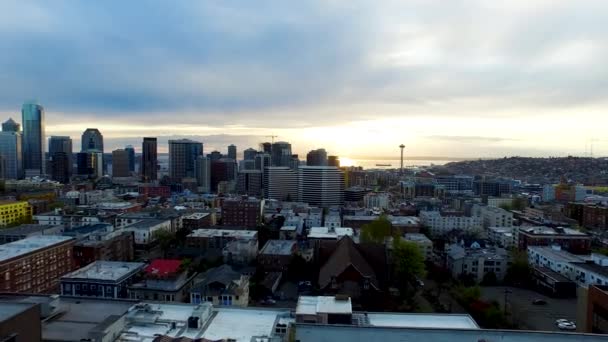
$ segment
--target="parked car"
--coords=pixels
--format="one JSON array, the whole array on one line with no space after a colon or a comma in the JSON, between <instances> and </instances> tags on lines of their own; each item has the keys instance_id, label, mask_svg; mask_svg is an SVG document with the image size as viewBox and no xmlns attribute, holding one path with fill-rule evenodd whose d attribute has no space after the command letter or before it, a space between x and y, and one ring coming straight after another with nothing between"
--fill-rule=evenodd
<instances>
[{"instance_id":1,"label":"parked car","mask_svg":"<svg viewBox=\"0 0 608 342\"><path fill-rule=\"evenodd\" d=\"M558 324L558 328L561 330L576 330L576 325L572 322L565 322L567 323L562 323Z\"/></svg>"},{"instance_id":2,"label":"parked car","mask_svg":"<svg viewBox=\"0 0 608 342\"><path fill-rule=\"evenodd\" d=\"M562 323L569 323L572 321L565 319L557 319L555 322L556 325L558 325Z\"/></svg>"},{"instance_id":3,"label":"parked car","mask_svg":"<svg viewBox=\"0 0 608 342\"><path fill-rule=\"evenodd\" d=\"M534 299L532 303L534 304L532 305L546 305L547 303L548 302L543 299Z\"/></svg>"}]
</instances>

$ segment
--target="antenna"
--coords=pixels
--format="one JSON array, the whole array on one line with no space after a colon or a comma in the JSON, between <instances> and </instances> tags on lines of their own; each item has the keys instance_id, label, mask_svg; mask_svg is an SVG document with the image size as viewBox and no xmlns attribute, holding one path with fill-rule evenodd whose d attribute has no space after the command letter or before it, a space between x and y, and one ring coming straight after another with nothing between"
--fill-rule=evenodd
<instances>
[{"instance_id":1,"label":"antenna","mask_svg":"<svg viewBox=\"0 0 608 342\"><path fill-rule=\"evenodd\" d=\"M268 135L264 137L269 137L271 138L271 142L274 143L274 139L278 137L277 135Z\"/></svg>"},{"instance_id":2,"label":"antenna","mask_svg":"<svg viewBox=\"0 0 608 342\"><path fill-rule=\"evenodd\" d=\"M405 145L403 144L402 143L399 147L401 151L400 166L400 170L401 174L403 174L403 170L404 164L403 156Z\"/></svg>"}]
</instances>

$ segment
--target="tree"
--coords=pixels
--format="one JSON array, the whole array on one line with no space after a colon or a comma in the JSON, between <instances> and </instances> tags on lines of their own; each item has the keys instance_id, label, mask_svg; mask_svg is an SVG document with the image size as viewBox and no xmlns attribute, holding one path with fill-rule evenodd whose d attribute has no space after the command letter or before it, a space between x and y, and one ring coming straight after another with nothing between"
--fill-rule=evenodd
<instances>
[{"instance_id":1,"label":"tree","mask_svg":"<svg viewBox=\"0 0 608 342\"><path fill-rule=\"evenodd\" d=\"M487 272L484 276L482 280L482 284L486 286L493 286L497 284L498 282L497 278L496 273L492 272Z\"/></svg>"},{"instance_id":2,"label":"tree","mask_svg":"<svg viewBox=\"0 0 608 342\"><path fill-rule=\"evenodd\" d=\"M511 253L512 264L509 266L505 275L505 282L510 284L517 285L525 285L529 283L531 278L531 269L528 263L527 254L523 252L514 249Z\"/></svg>"},{"instance_id":3,"label":"tree","mask_svg":"<svg viewBox=\"0 0 608 342\"><path fill-rule=\"evenodd\" d=\"M415 280L425 276L426 272L425 268L424 257L419 247L415 243L395 238L393 244L393 257L395 269L394 275L396 284L403 295L408 298L413 295L410 290Z\"/></svg>"},{"instance_id":4,"label":"tree","mask_svg":"<svg viewBox=\"0 0 608 342\"><path fill-rule=\"evenodd\" d=\"M158 244L160 248L163 253L163 257L166 258L167 253L170 248L176 240L175 236L176 235L171 232L167 230L163 229L159 229L159 230L154 231L153 236L155 240Z\"/></svg>"},{"instance_id":5,"label":"tree","mask_svg":"<svg viewBox=\"0 0 608 342\"><path fill-rule=\"evenodd\" d=\"M363 225L361 232L361 241L368 243L384 243L386 237L391 237L391 224L389 220L383 215L377 219L368 224Z\"/></svg>"}]
</instances>

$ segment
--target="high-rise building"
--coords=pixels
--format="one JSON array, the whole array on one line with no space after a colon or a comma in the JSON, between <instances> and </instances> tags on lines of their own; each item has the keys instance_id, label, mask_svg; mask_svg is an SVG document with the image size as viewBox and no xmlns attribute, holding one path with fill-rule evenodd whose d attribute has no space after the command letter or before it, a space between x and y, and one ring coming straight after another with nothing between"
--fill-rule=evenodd
<instances>
[{"instance_id":1,"label":"high-rise building","mask_svg":"<svg viewBox=\"0 0 608 342\"><path fill-rule=\"evenodd\" d=\"M202 143L187 139L182 139L178 140L169 140L169 176L174 183L181 183L183 178L195 178L196 169L195 166L198 156L203 155L203 145Z\"/></svg>"},{"instance_id":2,"label":"high-rise building","mask_svg":"<svg viewBox=\"0 0 608 342\"><path fill-rule=\"evenodd\" d=\"M344 175L340 168L328 166L301 166L298 171L298 200L313 205L323 207L338 206L343 205L344 199Z\"/></svg>"},{"instance_id":3,"label":"high-rise building","mask_svg":"<svg viewBox=\"0 0 608 342\"><path fill-rule=\"evenodd\" d=\"M298 154L292 154L289 165L289 167L295 170L296 170L299 168L300 164L300 162Z\"/></svg>"},{"instance_id":4,"label":"high-rise building","mask_svg":"<svg viewBox=\"0 0 608 342\"><path fill-rule=\"evenodd\" d=\"M77 175L95 179L103 176L103 154L100 152L78 152L77 155Z\"/></svg>"},{"instance_id":5,"label":"high-rise building","mask_svg":"<svg viewBox=\"0 0 608 342\"><path fill-rule=\"evenodd\" d=\"M271 158L270 154L266 153L259 153L255 156L254 163L254 169L262 171L264 174L264 169L267 167L271 166Z\"/></svg>"},{"instance_id":6,"label":"high-rise building","mask_svg":"<svg viewBox=\"0 0 608 342\"><path fill-rule=\"evenodd\" d=\"M269 142L265 142L260 144L260 148L261 152L271 154L272 148L272 144Z\"/></svg>"},{"instance_id":7,"label":"high-rise building","mask_svg":"<svg viewBox=\"0 0 608 342\"><path fill-rule=\"evenodd\" d=\"M5 179L19 179L23 178L23 169L22 138L20 132L8 131L2 131L0 134L0 153L2 165L1 164L2 173L0 176Z\"/></svg>"},{"instance_id":8,"label":"high-rise building","mask_svg":"<svg viewBox=\"0 0 608 342\"><path fill-rule=\"evenodd\" d=\"M272 144L271 157L272 155L272 166L290 166L292 158L291 145L287 142L276 142Z\"/></svg>"},{"instance_id":9,"label":"high-rise building","mask_svg":"<svg viewBox=\"0 0 608 342\"><path fill-rule=\"evenodd\" d=\"M132 145L128 145L125 147L125 151L127 151L128 157L128 161L129 171L131 172L135 172L135 159L136 159L135 155L135 151L133 146Z\"/></svg>"},{"instance_id":10,"label":"high-rise building","mask_svg":"<svg viewBox=\"0 0 608 342\"><path fill-rule=\"evenodd\" d=\"M262 196L262 172L259 170L242 170L238 172L237 183L237 193L252 196Z\"/></svg>"},{"instance_id":11,"label":"high-rise building","mask_svg":"<svg viewBox=\"0 0 608 342\"><path fill-rule=\"evenodd\" d=\"M7 132L19 132L21 127L20 128L20 124L16 122L11 118L9 118L6 122L2 123L2 131Z\"/></svg>"},{"instance_id":12,"label":"high-rise building","mask_svg":"<svg viewBox=\"0 0 608 342\"><path fill-rule=\"evenodd\" d=\"M252 148L247 148L249 149L244 150L244 160L254 160L257 153L259 152Z\"/></svg>"},{"instance_id":13,"label":"high-rise building","mask_svg":"<svg viewBox=\"0 0 608 342\"><path fill-rule=\"evenodd\" d=\"M328 156L327 165L328 166L340 167L340 161L338 156Z\"/></svg>"},{"instance_id":14,"label":"high-rise building","mask_svg":"<svg viewBox=\"0 0 608 342\"><path fill-rule=\"evenodd\" d=\"M96 128L88 128L82 133L81 146L81 152L104 152L103 136L100 131Z\"/></svg>"},{"instance_id":15,"label":"high-rise building","mask_svg":"<svg viewBox=\"0 0 608 342\"><path fill-rule=\"evenodd\" d=\"M129 152L125 149L119 149L112 151L112 177L130 177L129 164Z\"/></svg>"},{"instance_id":16,"label":"high-rise building","mask_svg":"<svg viewBox=\"0 0 608 342\"><path fill-rule=\"evenodd\" d=\"M264 168L263 179L263 185L264 197L268 199L274 199L282 201L293 201L297 200L298 194L298 175L296 171L288 167L279 167L272 166Z\"/></svg>"},{"instance_id":17,"label":"high-rise building","mask_svg":"<svg viewBox=\"0 0 608 342\"><path fill-rule=\"evenodd\" d=\"M52 179L64 183L69 182L69 179L72 174L73 163L72 154L73 150L72 139L68 136L51 136L49 139L49 150L50 164L52 169L51 174Z\"/></svg>"},{"instance_id":18,"label":"high-rise building","mask_svg":"<svg viewBox=\"0 0 608 342\"><path fill-rule=\"evenodd\" d=\"M211 162L209 158L201 155L197 157L196 164L196 176L198 188L198 192L207 193L211 191Z\"/></svg>"},{"instance_id":19,"label":"high-rise building","mask_svg":"<svg viewBox=\"0 0 608 342\"><path fill-rule=\"evenodd\" d=\"M215 161L211 161L211 191L217 191L219 182L225 182L236 181L237 169L237 165L235 161L229 158L224 158Z\"/></svg>"},{"instance_id":20,"label":"high-rise building","mask_svg":"<svg viewBox=\"0 0 608 342\"><path fill-rule=\"evenodd\" d=\"M46 148L45 125L45 117L44 108L39 104L33 101L24 103L22 107L23 140L22 144L23 164L24 173L28 177L46 174L45 155Z\"/></svg>"},{"instance_id":21,"label":"high-rise building","mask_svg":"<svg viewBox=\"0 0 608 342\"><path fill-rule=\"evenodd\" d=\"M326 150L321 148L322 149L312 150L307 154L306 159L306 165L309 166L327 166L328 162L327 154Z\"/></svg>"},{"instance_id":22,"label":"high-rise building","mask_svg":"<svg viewBox=\"0 0 608 342\"><path fill-rule=\"evenodd\" d=\"M211 162L216 161L224 157L223 156L219 151L212 151L212 152L207 155Z\"/></svg>"},{"instance_id":23,"label":"high-rise building","mask_svg":"<svg viewBox=\"0 0 608 342\"><path fill-rule=\"evenodd\" d=\"M228 146L228 152L227 157L232 159L236 161L237 159L237 147L234 145L232 144Z\"/></svg>"},{"instance_id":24,"label":"high-rise building","mask_svg":"<svg viewBox=\"0 0 608 342\"><path fill-rule=\"evenodd\" d=\"M141 174L143 182L148 183L157 180L157 138L151 137L144 137L142 145L141 170Z\"/></svg>"}]
</instances>

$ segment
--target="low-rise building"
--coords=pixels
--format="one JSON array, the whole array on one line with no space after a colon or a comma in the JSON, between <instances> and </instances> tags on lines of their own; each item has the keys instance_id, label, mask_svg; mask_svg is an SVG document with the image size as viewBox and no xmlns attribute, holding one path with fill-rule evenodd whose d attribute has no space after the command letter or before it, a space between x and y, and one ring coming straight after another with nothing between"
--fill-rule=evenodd
<instances>
[{"instance_id":1,"label":"low-rise building","mask_svg":"<svg viewBox=\"0 0 608 342\"><path fill-rule=\"evenodd\" d=\"M54 292L58 290L60 277L74 269L72 254L74 239L70 237L51 235L29 237L25 239L5 244L0 246L0 291L5 292L40 293Z\"/></svg>"},{"instance_id":2,"label":"low-rise building","mask_svg":"<svg viewBox=\"0 0 608 342\"><path fill-rule=\"evenodd\" d=\"M198 229L211 227L213 223L211 217L212 217L211 213L193 213L193 214L182 216L182 222L183 228L189 230L187 231L192 231Z\"/></svg>"},{"instance_id":3,"label":"low-rise building","mask_svg":"<svg viewBox=\"0 0 608 342\"><path fill-rule=\"evenodd\" d=\"M10 228L6 228L0 229L0 245L7 243L24 239L31 236L42 235L60 235L63 231L63 226L59 225L50 225L28 224L24 224L14 227Z\"/></svg>"},{"instance_id":4,"label":"low-rise building","mask_svg":"<svg viewBox=\"0 0 608 342\"><path fill-rule=\"evenodd\" d=\"M354 229L347 227L312 227L309 231L307 237L310 240L338 240L344 236L348 236L352 238L354 237Z\"/></svg>"},{"instance_id":5,"label":"low-rise building","mask_svg":"<svg viewBox=\"0 0 608 342\"><path fill-rule=\"evenodd\" d=\"M26 223L32 221L32 208L30 204L26 201L0 201L0 227L7 227L5 226L21 223Z\"/></svg>"},{"instance_id":6,"label":"low-rise building","mask_svg":"<svg viewBox=\"0 0 608 342\"><path fill-rule=\"evenodd\" d=\"M518 246L517 232L516 227L489 227L487 230L488 241L489 240L500 247L508 249Z\"/></svg>"},{"instance_id":7,"label":"low-rise building","mask_svg":"<svg viewBox=\"0 0 608 342\"><path fill-rule=\"evenodd\" d=\"M342 226L342 220L339 213L335 213L335 214L326 215L325 218L325 226L328 227L333 227L333 228Z\"/></svg>"},{"instance_id":8,"label":"low-rise building","mask_svg":"<svg viewBox=\"0 0 608 342\"><path fill-rule=\"evenodd\" d=\"M408 233L418 233L422 225L419 217L413 216L396 216L390 215L386 218L391 222L393 233L401 235Z\"/></svg>"},{"instance_id":9,"label":"low-rise building","mask_svg":"<svg viewBox=\"0 0 608 342\"><path fill-rule=\"evenodd\" d=\"M9 342L38 342L42 341L42 331L40 321L40 305L33 303L11 302L0 302L0 341Z\"/></svg>"},{"instance_id":10,"label":"low-rise building","mask_svg":"<svg viewBox=\"0 0 608 342\"><path fill-rule=\"evenodd\" d=\"M207 302L217 306L226 306L247 307L249 302L249 277L233 270L228 264L211 269L195 278L193 284L190 295L190 303L195 304L199 304L203 302Z\"/></svg>"},{"instance_id":11,"label":"low-rise building","mask_svg":"<svg viewBox=\"0 0 608 342\"><path fill-rule=\"evenodd\" d=\"M351 227L355 230L358 231L365 225L370 223L379 218L379 216L375 215L345 215L343 218L343 226L350 227Z\"/></svg>"},{"instance_id":12,"label":"low-rise building","mask_svg":"<svg viewBox=\"0 0 608 342\"><path fill-rule=\"evenodd\" d=\"M258 261L265 271L285 271L292 260L298 249L296 241L290 240L268 240L264 246L260 251L258 255Z\"/></svg>"},{"instance_id":13,"label":"low-rise building","mask_svg":"<svg viewBox=\"0 0 608 342\"><path fill-rule=\"evenodd\" d=\"M493 227L513 227L513 214L510 212L501 208L490 206L485 206L480 210L483 221L484 228Z\"/></svg>"},{"instance_id":14,"label":"low-rise building","mask_svg":"<svg viewBox=\"0 0 608 342\"><path fill-rule=\"evenodd\" d=\"M364 197L363 201L366 208L388 209L390 204L390 194L385 192L370 192L372 193L367 193Z\"/></svg>"},{"instance_id":15,"label":"low-rise building","mask_svg":"<svg viewBox=\"0 0 608 342\"><path fill-rule=\"evenodd\" d=\"M169 259L155 259L144 270L144 275L145 279L128 287L129 296L131 299L160 301L173 302L185 302L189 301L190 295L190 290L193 280L197 274L188 275L187 270L182 268L182 261Z\"/></svg>"},{"instance_id":16,"label":"low-rise building","mask_svg":"<svg viewBox=\"0 0 608 342\"><path fill-rule=\"evenodd\" d=\"M97 297L117 299L120 298L129 298L128 293L128 288L134 281L145 265L144 263L136 262L108 261L96 261L88 265L65 275L61 279L61 294L66 296L89 297Z\"/></svg>"},{"instance_id":17,"label":"low-rise building","mask_svg":"<svg viewBox=\"0 0 608 342\"><path fill-rule=\"evenodd\" d=\"M263 201L255 198L244 196L246 197L228 198L223 201L222 208L222 225L230 227L240 227L255 228L261 221L261 217Z\"/></svg>"},{"instance_id":18,"label":"low-rise building","mask_svg":"<svg viewBox=\"0 0 608 342\"><path fill-rule=\"evenodd\" d=\"M41 225L63 225L67 229L84 225L88 225L102 223L104 222L98 217L93 215L75 214L65 214L60 211L50 212L36 215L32 216L34 221Z\"/></svg>"},{"instance_id":19,"label":"low-rise building","mask_svg":"<svg viewBox=\"0 0 608 342\"><path fill-rule=\"evenodd\" d=\"M586 305L584 325L584 332L598 334L608 334L608 286L604 285L594 285L589 287L586 299Z\"/></svg>"},{"instance_id":20,"label":"low-rise building","mask_svg":"<svg viewBox=\"0 0 608 342\"><path fill-rule=\"evenodd\" d=\"M483 219L479 216L445 216L437 211L422 211L420 214L420 218L423 225L428 227L432 236L442 236L452 231L457 230L465 232L480 232L483 227Z\"/></svg>"},{"instance_id":21,"label":"low-rise building","mask_svg":"<svg viewBox=\"0 0 608 342\"><path fill-rule=\"evenodd\" d=\"M73 255L76 267L83 267L95 261L132 261L134 258L134 235L132 231L116 230L118 231L105 232L101 231L92 233L84 238L80 239L75 243Z\"/></svg>"},{"instance_id":22,"label":"low-rise building","mask_svg":"<svg viewBox=\"0 0 608 342\"><path fill-rule=\"evenodd\" d=\"M592 285L608 285L608 267L599 265L592 261L588 261L584 262L573 262L569 265L573 268L575 279L578 285L586 288Z\"/></svg>"},{"instance_id":23,"label":"low-rise building","mask_svg":"<svg viewBox=\"0 0 608 342\"><path fill-rule=\"evenodd\" d=\"M564 250L562 250L560 246L555 245L553 246L528 246L527 250L529 266L538 267L544 267L562 275L571 280L575 280L575 273L574 268L571 263L585 262L586 259L583 256L575 255Z\"/></svg>"},{"instance_id":24,"label":"low-rise building","mask_svg":"<svg viewBox=\"0 0 608 342\"><path fill-rule=\"evenodd\" d=\"M432 258L433 250L433 244L431 240L425 235L420 233L404 233L404 240L412 242L419 246L423 256L424 256L425 260L429 260Z\"/></svg>"},{"instance_id":25,"label":"low-rise building","mask_svg":"<svg viewBox=\"0 0 608 342\"><path fill-rule=\"evenodd\" d=\"M482 248L475 242L470 248L466 248L459 245L454 244L450 246L447 256L447 266L450 270L454 278L466 275L470 275L477 283L481 283L490 273L494 273L496 281L501 281L503 280L510 262L508 254L506 250L501 248Z\"/></svg>"},{"instance_id":26,"label":"low-rise building","mask_svg":"<svg viewBox=\"0 0 608 342\"><path fill-rule=\"evenodd\" d=\"M519 227L518 234L518 238L519 250L525 251L528 246L545 246L558 245L563 249L575 254L589 254L591 250L591 237L587 234L578 230L560 227L556 228L541 226L529 226L527 227Z\"/></svg>"},{"instance_id":27,"label":"low-rise building","mask_svg":"<svg viewBox=\"0 0 608 342\"><path fill-rule=\"evenodd\" d=\"M239 230L217 229L197 229L187 236L186 241L186 246L189 248L194 248L202 250L207 250L214 249L220 251L226 247L231 242L239 240L250 241L252 246L257 252L258 246L258 235L257 231L249 230Z\"/></svg>"},{"instance_id":28,"label":"low-rise building","mask_svg":"<svg viewBox=\"0 0 608 342\"><path fill-rule=\"evenodd\" d=\"M133 232L134 236L134 240L136 248L147 248L156 241L155 235L157 231L165 230L171 232L171 221L162 219L146 219L134 223L127 226L123 228L124 231L128 231Z\"/></svg>"}]
</instances>

